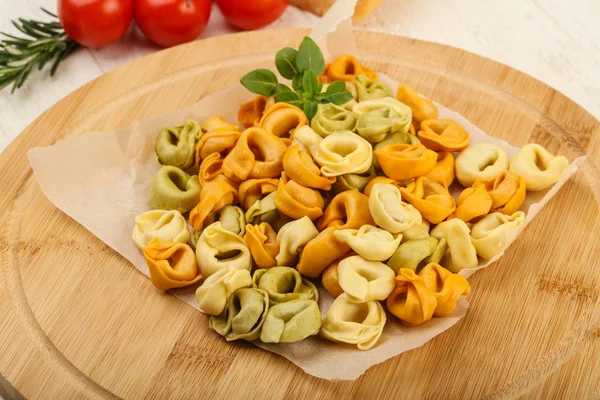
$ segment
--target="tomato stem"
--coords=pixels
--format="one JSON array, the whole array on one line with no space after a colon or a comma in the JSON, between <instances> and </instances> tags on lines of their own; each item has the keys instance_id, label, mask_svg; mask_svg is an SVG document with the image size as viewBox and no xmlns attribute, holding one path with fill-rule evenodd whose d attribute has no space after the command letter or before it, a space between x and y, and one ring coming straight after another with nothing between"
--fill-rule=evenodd
<instances>
[{"instance_id":1,"label":"tomato stem","mask_svg":"<svg viewBox=\"0 0 600 400\"><path fill-rule=\"evenodd\" d=\"M191 1L192 0L186 0L186 3L188 8L192 8Z\"/></svg>"}]
</instances>

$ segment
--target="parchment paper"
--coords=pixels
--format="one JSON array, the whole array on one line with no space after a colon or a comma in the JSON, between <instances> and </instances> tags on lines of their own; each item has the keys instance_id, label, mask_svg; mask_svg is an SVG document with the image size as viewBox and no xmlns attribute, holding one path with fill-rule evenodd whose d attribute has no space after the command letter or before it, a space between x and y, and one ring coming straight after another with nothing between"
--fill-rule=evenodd
<instances>
[{"instance_id":1,"label":"parchment paper","mask_svg":"<svg viewBox=\"0 0 600 400\"><path fill-rule=\"evenodd\" d=\"M223 115L229 122L236 121L238 105L254 96L240 85L205 98L189 108L139 121L130 129L122 129L109 133L89 133L47 147L31 149L28 153L29 160L42 190L51 202L127 259L144 274L148 276L148 269L141 252L131 238L135 216L149 210L149 182L158 169L154 154L154 141L161 127L181 125L189 118L200 121L213 114ZM421 326L408 328L401 325L394 317L389 315L387 324L377 346L367 351L361 351L352 346L332 343L316 336L295 344L270 344L254 343L259 347L284 356L309 374L329 380L355 380L370 367L396 355L420 346L451 327L466 314L468 303L463 296L453 315L445 318L435 318ZM350 19L356 0L339 0L316 27L312 35L320 44L328 60L343 54L357 54ZM527 214L523 228L578 169L585 157L580 157L571 164L558 183L546 191L529 193L522 208ZM498 142L505 146L511 156L518 149L505 142L487 135L460 115L436 103L441 117L458 121L469 131L472 143L487 141ZM197 304L194 295L196 286L170 292L197 310ZM319 304L324 315L333 299L321 287ZM487 263L483 263L476 268L460 271L467 278L474 272L489 265L503 255L499 254ZM382 81L390 85L395 94L398 83L386 76L380 75ZM197 329L210 329L205 324Z\"/></svg>"}]
</instances>

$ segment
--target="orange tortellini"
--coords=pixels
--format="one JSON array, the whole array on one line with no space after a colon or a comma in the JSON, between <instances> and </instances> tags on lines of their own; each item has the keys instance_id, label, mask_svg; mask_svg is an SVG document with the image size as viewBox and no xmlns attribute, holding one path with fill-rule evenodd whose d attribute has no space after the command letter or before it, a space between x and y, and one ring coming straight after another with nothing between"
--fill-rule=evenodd
<instances>
[{"instance_id":1,"label":"orange tortellini","mask_svg":"<svg viewBox=\"0 0 600 400\"><path fill-rule=\"evenodd\" d=\"M432 150L437 151L455 152L464 149L469 145L470 137L469 133L458 123L451 120L434 119L421 122L418 137L422 144L426 147Z\"/></svg>"},{"instance_id":2,"label":"orange tortellini","mask_svg":"<svg viewBox=\"0 0 600 400\"><path fill-rule=\"evenodd\" d=\"M437 304L435 309L433 315L437 317L443 317L452 314L455 310L458 299L463 295L468 296L470 293L470 285L464 277L458 274L453 274L446 269L435 263L430 263L424 267L418 274L423 280L426 287L433 292L437 300Z\"/></svg>"},{"instance_id":3,"label":"orange tortellini","mask_svg":"<svg viewBox=\"0 0 600 400\"><path fill-rule=\"evenodd\" d=\"M242 182L239 186L239 201L243 209L247 210L257 201L269 194L276 191L279 183L279 179L271 178L260 178L258 179L252 179Z\"/></svg>"},{"instance_id":4,"label":"orange tortellini","mask_svg":"<svg viewBox=\"0 0 600 400\"><path fill-rule=\"evenodd\" d=\"M196 259L194 252L187 244L178 242L161 242L158 238L154 238L148 243L143 252L150 272L150 278L155 287L160 290L166 290L188 286L199 281L202 277Z\"/></svg>"},{"instance_id":5,"label":"orange tortellini","mask_svg":"<svg viewBox=\"0 0 600 400\"><path fill-rule=\"evenodd\" d=\"M268 98L259 94L258 96L247 102L242 104L239 109L237 116L238 122L246 128L254 126L259 126L262 116L264 112L267 107Z\"/></svg>"},{"instance_id":6,"label":"orange tortellini","mask_svg":"<svg viewBox=\"0 0 600 400\"><path fill-rule=\"evenodd\" d=\"M421 144L390 144L378 150L374 151L374 155L386 176L396 180L403 180L415 178L425 175L431 171L435 166L438 158L437 153L427 148Z\"/></svg>"},{"instance_id":7,"label":"orange tortellini","mask_svg":"<svg viewBox=\"0 0 600 400\"><path fill-rule=\"evenodd\" d=\"M235 127L227 128L223 127L204 133L196 144L195 155L195 165L199 166L204 158L208 157L211 153L217 153L224 154L229 152L234 147L241 135L239 128Z\"/></svg>"},{"instance_id":8,"label":"orange tortellini","mask_svg":"<svg viewBox=\"0 0 600 400\"><path fill-rule=\"evenodd\" d=\"M305 114L300 108L283 102L279 102L270 107L261 118L259 126L269 132L278 137L286 138L289 137L293 139L294 133L295 130L310 123Z\"/></svg>"},{"instance_id":9,"label":"orange tortellini","mask_svg":"<svg viewBox=\"0 0 600 400\"><path fill-rule=\"evenodd\" d=\"M216 212L228 205L232 204L237 200L238 194L237 190L235 188L225 181L219 180L214 180L202 188L200 195L200 202L191 210L189 215L190 223L196 231L202 230L205 222L210 213Z\"/></svg>"},{"instance_id":10,"label":"orange tortellini","mask_svg":"<svg viewBox=\"0 0 600 400\"><path fill-rule=\"evenodd\" d=\"M526 183L524 179L510 171L505 171L494 178L486 181L476 181L473 185L483 184L488 192L492 200L491 211L498 212L509 215L519 210L525 199L526 195Z\"/></svg>"},{"instance_id":11,"label":"orange tortellini","mask_svg":"<svg viewBox=\"0 0 600 400\"><path fill-rule=\"evenodd\" d=\"M437 305L437 299L434 293L428 289L423 279L410 269L402 268L395 279L395 287L387 299L386 303L389 311L400 320L403 324L411 326L422 324L432 318Z\"/></svg>"},{"instance_id":12,"label":"orange tortellini","mask_svg":"<svg viewBox=\"0 0 600 400\"><path fill-rule=\"evenodd\" d=\"M336 178L323 176L321 175L319 167L315 164L310 154L301 149L301 145L297 144L291 146L286 153L283 159L283 168L288 177L303 186L316 189L327 190L331 189L332 184L336 182Z\"/></svg>"},{"instance_id":13,"label":"orange tortellini","mask_svg":"<svg viewBox=\"0 0 600 400\"><path fill-rule=\"evenodd\" d=\"M449 217L452 218L458 218L466 222L468 222L478 217L486 215L490 210L492 206L492 200L483 183L475 182L473 186L465 189L460 193L457 199L457 206L454 214Z\"/></svg>"},{"instance_id":14,"label":"orange tortellini","mask_svg":"<svg viewBox=\"0 0 600 400\"><path fill-rule=\"evenodd\" d=\"M323 83L338 81L343 81L352 82L357 75L365 75L373 80L377 80L377 74L370 69L359 64L358 60L355 57L348 55L337 58L333 63L327 65L323 74L320 78Z\"/></svg>"},{"instance_id":15,"label":"orange tortellini","mask_svg":"<svg viewBox=\"0 0 600 400\"><path fill-rule=\"evenodd\" d=\"M265 222L263 222L257 225L246 224L246 231L244 238L250 250L253 260L259 268L271 268L277 265L275 258L279 252L279 246L277 242L277 234L269 224Z\"/></svg>"},{"instance_id":16,"label":"orange tortellini","mask_svg":"<svg viewBox=\"0 0 600 400\"><path fill-rule=\"evenodd\" d=\"M323 215L324 200L321 194L316 190L303 186L292 180L289 180L285 171L281 176L275 196L275 204L278 210L284 214L292 218L297 219L307 216L313 221Z\"/></svg>"},{"instance_id":17,"label":"orange tortellini","mask_svg":"<svg viewBox=\"0 0 600 400\"><path fill-rule=\"evenodd\" d=\"M420 95L411 87L405 84L399 84L397 91L397 99L411 108L413 119L420 123L423 121L438 118L438 110L434 103L431 100L424 98Z\"/></svg>"},{"instance_id":18,"label":"orange tortellini","mask_svg":"<svg viewBox=\"0 0 600 400\"><path fill-rule=\"evenodd\" d=\"M456 208L456 204L454 199L450 194L447 187L426 177L418 177L415 181L410 183L406 188L400 188L400 192L405 200L413 205L421 214L423 218L434 224L440 223L453 213Z\"/></svg>"},{"instance_id":19,"label":"orange tortellini","mask_svg":"<svg viewBox=\"0 0 600 400\"><path fill-rule=\"evenodd\" d=\"M276 178L281 174L282 168L283 158L287 150L287 146L283 140L271 133L261 128L252 127L245 130L231 151L225 158L222 167L224 175L232 181L240 182L250 178Z\"/></svg>"},{"instance_id":20,"label":"orange tortellini","mask_svg":"<svg viewBox=\"0 0 600 400\"><path fill-rule=\"evenodd\" d=\"M434 167L430 172L425 175L429 179L449 188L454 181L455 177L455 164L454 157L451 152L442 151L437 153L437 161Z\"/></svg>"}]
</instances>

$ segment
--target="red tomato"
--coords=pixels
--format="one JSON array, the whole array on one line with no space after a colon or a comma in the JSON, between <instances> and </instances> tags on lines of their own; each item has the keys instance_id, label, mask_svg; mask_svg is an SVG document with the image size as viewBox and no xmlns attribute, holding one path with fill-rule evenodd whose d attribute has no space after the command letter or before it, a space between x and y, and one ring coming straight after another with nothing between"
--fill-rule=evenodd
<instances>
[{"instance_id":1,"label":"red tomato","mask_svg":"<svg viewBox=\"0 0 600 400\"><path fill-rule=\"evenodd\" d=\"M208 22L211 11L211 0L135 0L134 12L136 23L144 34L152 41L160 46L167 47L176 45L194 40L203 32Z\"/></svg>"},{"instance_id":2,"label":"red tomato","mask_svg":"<svg viewBox=\"0 0 600 400\"><path fill-rule=\"evenodd\" d=\"M257 29L265 26L273 22L280 17L289 3L289 0L217 0L217 3L222 13L229 23L236 27L247 30Z\"/></svg>"},{"instance_id":3,"label":"red tomato","mask_svg":"<svg viewBox=\"0 0 600 400\"><path fill-rule=\"evenodd\" d=\"M81 45L89 47L100 47L113 43L122 37L127 30L131 22L133 15L133 0L58 0L58 12L61 23L68 36Z\"/></svg>"}]
</instances>

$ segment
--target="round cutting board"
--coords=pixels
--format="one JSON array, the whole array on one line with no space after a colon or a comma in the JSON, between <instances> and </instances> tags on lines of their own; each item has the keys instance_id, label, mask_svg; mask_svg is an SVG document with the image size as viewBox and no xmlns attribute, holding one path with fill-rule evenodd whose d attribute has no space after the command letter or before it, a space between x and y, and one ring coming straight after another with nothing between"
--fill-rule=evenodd
<instances>
[{"instance_id":1,"label":"round cutting board","mask_svg":"<svg viewBox=\"0 0 600 400\"><path fill-rule=\"evenodd\" d=\"M90 131L108 131L132 125L136 120L189 106L202 97L236 84L245 71L272 65L276 50L298 44L307 30L282 30L238 34L194 42L145 57L108 73L64 98L30 125L0 157L0 273L0 372L27 398L123 397L128 398L371 398L509 398L528 393L533 397L583 398L600 392L600 233L600 173L594 163L600 156L600 123L571 100L531 77L482 57L441 45L365 31L355 32L362 62L464 115L488 133L518 146L532 141L571 159L587 153L591 158L534 220L498 263L472 277L471 306L464 320L423 346L373 367L354 382L333 382L310 377L286 359L244 343L227 343L207 328L206 317L170 295L158 292L140 272L54 206L42 195L24 155L31 146L44 146Z\"/></svg>"}]
</instances>

